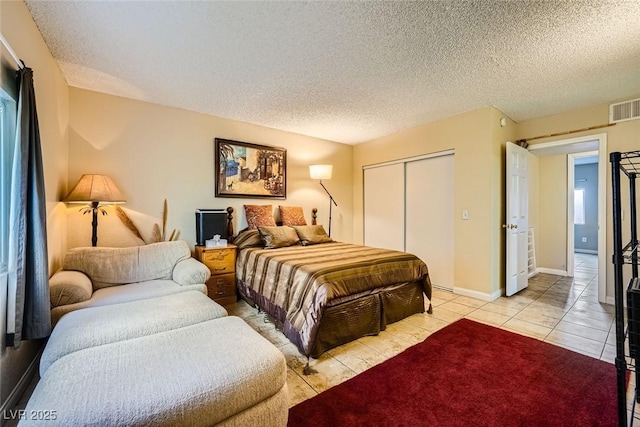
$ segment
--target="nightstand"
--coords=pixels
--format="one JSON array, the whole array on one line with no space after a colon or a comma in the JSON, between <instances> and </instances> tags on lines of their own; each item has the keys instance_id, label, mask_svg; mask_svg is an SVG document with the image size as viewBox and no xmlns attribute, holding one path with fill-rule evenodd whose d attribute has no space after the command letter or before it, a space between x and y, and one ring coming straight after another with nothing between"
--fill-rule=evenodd
<instances>
[{"instance_id":1,"label":"nightstand","mask_svg":"<svg viewBox=\"0 0 640 427\"><path fill-rule=\"evenodd\" d=\"M236 252L237 246L230 244L226 246L216 247L195 246L197 259L208 267L211 272L211 277L206 283L209 297L221 305L227 305L237 302L236 291L236 281L235 268Z\"/></svg>"}]
</instances>

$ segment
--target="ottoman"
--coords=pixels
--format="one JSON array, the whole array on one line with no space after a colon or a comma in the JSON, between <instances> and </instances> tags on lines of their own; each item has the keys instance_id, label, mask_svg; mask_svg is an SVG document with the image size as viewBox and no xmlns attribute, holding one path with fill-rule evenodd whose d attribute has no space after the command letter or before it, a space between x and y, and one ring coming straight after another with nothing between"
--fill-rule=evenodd
<instances>
[{"instance_id":1,"label":"ottoman","mask_svg":"<svg viewBox=\"0 0 640 427\"><path fill-rule=\"evenodd\" d=\"M224 317L179 328L75 351L53 362L45 371L28 402L25 413L32 414L55 411L55 420L22 419L19 425L74 426L94 425L99 426L209 426L218 424L226 426L286 426L288 414L285 357L280 351L238 317Z\"/></svg>"}]
</instances>

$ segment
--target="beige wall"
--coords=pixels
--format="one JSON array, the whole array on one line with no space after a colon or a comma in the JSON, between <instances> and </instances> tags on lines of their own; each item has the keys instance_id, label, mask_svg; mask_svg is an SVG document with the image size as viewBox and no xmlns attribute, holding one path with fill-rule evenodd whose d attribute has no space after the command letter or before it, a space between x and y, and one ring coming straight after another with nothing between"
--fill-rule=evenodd
<instances>
[{"instance_id":1,"label":"beige wall","mask_svg":"<svg viewBox=\"0 0 640 427\"><path fill-rule=\"evenodd\" d=\"M562 156L562 162L556 161L558 170L562 168L563 172L549 170L551 164L546 162L545 157L540 157L539 203L538 214L540 218L539 234L544 233L546 237L539 240L537 250L539 267L558 268L566 264L566 156ZM524 122L517 125L517 138L528 138L596 126L608 123L608 103L583 109ZM640 137L640 119L619 123L614 126L579 132L567 135L539 139L531 142L532 145L571 138L603 133L607 135L607 152L639 150ZM611 190L611 165L607 163L606 199L607 203L605 224L607 235L606 239L607 251L605 255L607 272L607 289L606 294L608 299L613 298L613 274L611 261L612 253L612 213ZM553 209L565 207L562 220L558 220L556 225L548 225L555 227L555 232L544 231L543 216L547 216L546 222L551 224L551 213L543 212L545 204L550 204ZM623 189L623 208L628 212L628 192ZM640 94L631 94L624 99L639 98ZM624 222L624 229L628 229L628 214ZM543 162L548 170L543 173Z\"/></svg>"},{"instance_id":2,"label":"beige wall","mask_svg":"<svg viewBox=\"0 0 640 427\"><path fill-rule=\"evenodd\" d=\"M514 124L510 120L505 128L500 127L499 120L504 115L492 107L485 108L407 130L354 147L354 242L363 243L363 166L447 150L455 149L454 246L454 284L456 291L485 298L493 298L499 294L502 286L504 240L500 225L503 219L504 175L504 143L513 136ZM469 220L461 220L462 210L469 210Z\"/></svg>"},{"instance_id":3,"label":"beige wall","mask_svg":"<svg viewBox=\"0 0 640 427\"><path fill-rule=\"evenodd\" d=\"M69 103L67 85L43 40L24 3L20 1L1 1L0 6L0 29L2 34L17 54L34 72L35 91L42 146L47 206L47 220L49 267L50 275L60 266L66 244L66 209L58 200L66 191L68 160L68 107ZM4 347L4 339L2 339L1 355L1 398L3 406L7 401L8 397L34 358L41 346L41 342L24 342L20 350L16 351ZM4 294L0 303L1 334L3 338L6 331L6 303Z\"/></svg>"},{"instance_id":4,"label":"beige wall","mask_svg":"<svg viewBox=\"0 0 640 427\"><path fill-rule=\"evenodd\" d=\"M566 271L567 265L566 255L567 251L567 155L554 155L538 157L538 169L539 173L538 182L538 226L536 232L537 236L537 267Z\"/></svg>"},{"instance_id":5,"label":"beige wall","mask_svg":"<svg viewBox=\"0 0 640 427\"><path fill-rule=\"evenodd\" d=\"M168 229L178 229L181 233L180 238L195 245L195 209L200 208L224 208L231 206L236 209L235 220L236 231L246 226L242 204L300 205L304 207L307 220L311 221L311 208L319 208L318 222L327 226L329 199L319 183L309 178L308 165L315 163L328 163L334 166L333 178L324 183L337 201L338 207L333 208L332 237L344 241L352 241L352 146L313 138L254 125L70 87L69 187L73 185L83 173L99 173L109 175L128 201L124 206L140 228L148 229L152 223L161 217L163 201L166 197L169 206ZM215 137L287 148L287 200L214 198L214 141ZM112 213L107 216L99 216L98 245L118 246L139 244ZM90 217L79 214L77 206L69 205L69 247L90 245Z\"/></svg>"},{"instance_id":6,"label":"beige wall","mask_svg":"<svg viewBox=\"0 0 640 427\"><path fill-rule=\"evenodd\" d=\"M539 265L537 261L537 255L539 247L538 241L539 225L538 217L539 207L539 158L529 152L528 159L528 167L529 173L528 177L529 185L528 201L529 227L532 227L534 231L534 247L536 255L536 264Z\"/></svg>"}]
</instances>

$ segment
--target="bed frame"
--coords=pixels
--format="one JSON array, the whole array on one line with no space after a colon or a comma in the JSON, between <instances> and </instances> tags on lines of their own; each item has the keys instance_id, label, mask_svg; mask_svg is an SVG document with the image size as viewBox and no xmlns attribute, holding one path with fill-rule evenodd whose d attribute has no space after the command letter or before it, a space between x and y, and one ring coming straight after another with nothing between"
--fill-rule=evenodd
<instances>
[{"instance_id":1,"label":"bed frame","mask_svg":"<svg viewBox=\"0 0 640 427\"><path fill-rule=\"evenodd\" d=\"M387 325L417 313L425 313L425 301L421 284L417 282L404 282L377 289L373 292L366 292L347 301L330 304L324 311L322 322L317 334L314 346L306 357L318 358L321 354L330 349L365 336L378 335L380 331L385 330ZM256 293L238 279L237 288L242 299L270 316L278 328L300 349L302 341L298 332L286 319L285 313L278 307L261 295ZM234 209L230 207L227 210L227 229L230 243L233 241L233 226L232 222ZM312 208L312 225L317 225L317 208ZM428 313L432 313L431 303L429 305ZM311 373L307 366L305 373Z\"/></svg>"}]
</instances>

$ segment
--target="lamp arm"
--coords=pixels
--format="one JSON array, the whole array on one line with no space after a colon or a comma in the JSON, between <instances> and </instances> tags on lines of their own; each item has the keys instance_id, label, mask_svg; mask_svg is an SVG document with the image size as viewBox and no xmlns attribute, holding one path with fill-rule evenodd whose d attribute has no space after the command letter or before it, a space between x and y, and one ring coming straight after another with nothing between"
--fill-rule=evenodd
<instances>
[{"instance_id":1,"label":"lamp arm","mask_svg":"<svg viewBox=\"0 0 640 427\"><path fill-rule=\"evenodd\" d=\"M323 184L321 180L319 182L322 187L329 196L331 201L336 207L338 206L336 202L332 196Z\"/></svg>"}]
</instances>

